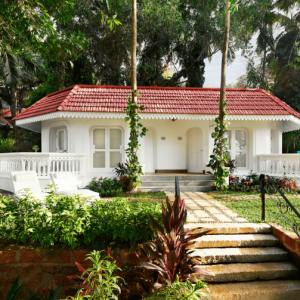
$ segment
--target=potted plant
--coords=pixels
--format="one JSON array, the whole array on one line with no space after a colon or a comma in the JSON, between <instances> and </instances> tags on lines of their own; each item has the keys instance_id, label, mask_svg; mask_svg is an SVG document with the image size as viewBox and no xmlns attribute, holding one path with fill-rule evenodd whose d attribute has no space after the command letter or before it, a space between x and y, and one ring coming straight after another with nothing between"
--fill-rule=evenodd
<instances>
[{"instance_id":1,"label":"potted plant","mask_svg":"<svg viewBox=\"0 0 300 300\"><path fill-rule=\"evenodd\" d=\"M118 176L120 180L124 185L125 190L129 190L128 189L130 182L130 181L127 175L128 175L128 161L124 162L126 163L117 163L117 167L115 168L113 172Z\"/></svg>"}]
</instances>

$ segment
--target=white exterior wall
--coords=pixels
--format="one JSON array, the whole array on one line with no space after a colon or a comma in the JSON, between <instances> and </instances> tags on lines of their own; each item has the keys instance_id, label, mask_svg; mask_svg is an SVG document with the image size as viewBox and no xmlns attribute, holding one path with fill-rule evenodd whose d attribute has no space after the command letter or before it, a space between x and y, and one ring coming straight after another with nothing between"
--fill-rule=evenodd
<instances>
[{"instance_id":1,"label":"white exterior wall","mask_svg":"<svg viewBox=\"0 0 300 300\"><path fill-rule=\"evenodd\" d=\"M214 129L214 122L206 120L177 120L174 122L167 119L141 119L143 125L151 130L153 135L153 162L155 170L186 170L189 168L188 157L188 141L189 131L194 128L198 128L201 130L199 155L202 160L202 168L208 170L205 166L213 150L213 140L210 136ZM112 170L92 170L92 152L91 148L92 142L92 129L98 126L113 126L120 127L123 131L123 159L126 159L124 150L126 149L129 138L129 128L127 123L122 119L103 119L70 118L45 121L42 122L42 152L50 152L50 136L50 128L63 126L67 128L68 132L68 153L83 153L87 155L84 163L86 176L88 181L95 176L113 176ZM266 121L230 121L228 124L228 129L245 129L247 133L247 167L238 171L239 174L248 174L250 170L257 171L257 160L256 155L261 154L271 154L271 147L276 148L281 154L282 136L282 122ZM144 138L141 142L140 157L140 161L142 165L146 163L147 148L149 148ZM276 133L276 138L271 139L271 129L273 134Z\"/></svg>"}]
</instances>

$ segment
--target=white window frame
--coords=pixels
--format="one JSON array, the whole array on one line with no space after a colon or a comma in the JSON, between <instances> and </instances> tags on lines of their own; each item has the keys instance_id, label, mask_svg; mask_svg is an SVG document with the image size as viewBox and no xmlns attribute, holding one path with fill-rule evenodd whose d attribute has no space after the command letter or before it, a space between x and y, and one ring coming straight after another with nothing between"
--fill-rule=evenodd
<instances>
[{"instance_id":1,"label":"white window frame","mask_svg":"<svg viewBox=\"0 0 300 300\"><path fill-rule=\"evenodd\" d=\"M231 131L231 150L229 150L229 151L231 155L231 159L235 159L238 152L242 152L243 151L236 150L235 147L235 131L240 130L245 131L246 135L246 146L245 150L246 158L246 166L244 167L237 167L237 168L242 170L244 169L248 169L249 151L248 152L249 142L249 137L248 132L245 128L241 128L236 127L232 128L229 128L226 130Z\"/></svg>"},{"instance_id":2,"label":"white window frame","mask_svg":"<svg viewBox=\"0 0 300 300\"><path fill-rule=\"evenodd\" d=\"M91 144L91 170L94 171L99 171L99 170L103 171L112 172L113 170L116 166L111 168L110 165L110 152L120 152L121 154L121 162L124 162L124 133L123 128L116 126L97 126L92 128L90 138ZM95 149L95 147L93 141L93 131L97 129L105 129L105 149ZM110 149L110 130L112 129L117 129L121 131L121 145L119 150L117 149ZM105 167L103 168L94 168L93 163L93 154L96 152L105 152Z\"/></svg>"},{"instance_id":3,"label":"white window frame","mask_svg":"<svg viewBox=\"0 0 300 300\"><path fill-rule=\"evenodd\" d=\"M59 153L63 153L68 151L67 148L67 130L65 128L61 128L57 130L56 131L56 152ZM64 142L63 149L64 150L60 150L59 147L59 132L63 132L64 134L64 139L63 144Z\"/></svg>"}]
</instances>

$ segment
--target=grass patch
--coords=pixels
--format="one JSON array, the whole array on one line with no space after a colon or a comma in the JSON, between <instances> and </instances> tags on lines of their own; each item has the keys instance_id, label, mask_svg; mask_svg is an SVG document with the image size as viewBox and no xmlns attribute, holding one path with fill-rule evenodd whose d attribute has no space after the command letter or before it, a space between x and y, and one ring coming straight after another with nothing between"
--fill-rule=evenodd
<instances>
[{"instance_id":1,"label":"grass patch","mask_svg":"<svg viewBox=\"0 0 300 300\"><path fill-rule=\"evenodd\" d=\"M166 196L164 192L139 192L135 193L122 193L117 195L117 196L111 198L116 200L125 199L131 201L144 201L157 202L161 202L161 200L165 200L166 198Z\"/></svg>"},{"instance_id":2,"label":"grass patch","mask_svg":"<svg viewBox=\"0 0 300 300\"><path fill-rule=\"evenodd\" d=\"M256 223L264 223L261 219L261 199L246 199L246 200L227 202L229 201L222 201L222 203L241 216L249 220L249 222ZM266 218L265 223L275 223L279 224L286 229L292 229L279 210L275 204L270 198L266 198ZM289 196L288 198L289 200L300 213L300 199L294 196Z\"/></svg>"},{"instance_id":3,"label":"grass patch","mask_svg":"<svg viewBox=\"0 0 300 300\"><path fill-rule=\"evenodd\" d=\"M225 200L229 198L243 196L245 196L260 195L260 193L256 192L242 192L238 191L224 190L223 191L217 190L219 191L215 191L207 192L208 195L217 200Z\"/></svg>"}]
</instances>

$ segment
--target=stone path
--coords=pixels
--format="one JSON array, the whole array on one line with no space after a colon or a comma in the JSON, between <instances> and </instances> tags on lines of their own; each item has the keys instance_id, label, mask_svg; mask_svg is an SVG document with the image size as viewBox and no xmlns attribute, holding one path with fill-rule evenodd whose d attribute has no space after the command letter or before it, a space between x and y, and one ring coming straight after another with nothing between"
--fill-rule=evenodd
<instances>
[{"instance_id":1,"label":"stone path","mask_svg":"<svg viewBox=\"0 0 300 300\"><path fill-rule=\"evenodd\" d=\"M200 232L204 229L210 230L207 234L197 239L193 249L195 250L193 254L202 257L201 267L215 275L199 275L198 278L208 283L212 300L300 300L300 290L299 269L293 264L287 251L283 249L278 238L272 234L272 227L268 224L258 224L250 223L244 218L240 217L218 201L201 192L181 192L181 198L185 199L188 212L188 222L185 226L185 230L194 229ZM175 198L173 192L165 192L171 201Z\"/></svg>"},{"instance_id":2,"label":"stone path","mask_svg":"<svg viewBox=\"0 0 300 300\"><path fill-rule=\"evenodd\" d=\"M188 211L188 215L187 219L188 223L245 223L250 222L246 219L241 217L236 213L235 214L232 210L206 194L202 192L181 192L181 198L185 199L186 207ZM174 199L174 193L170 192L165 192L166 194L171 200Z\"/></svg>"}]
</instances>

